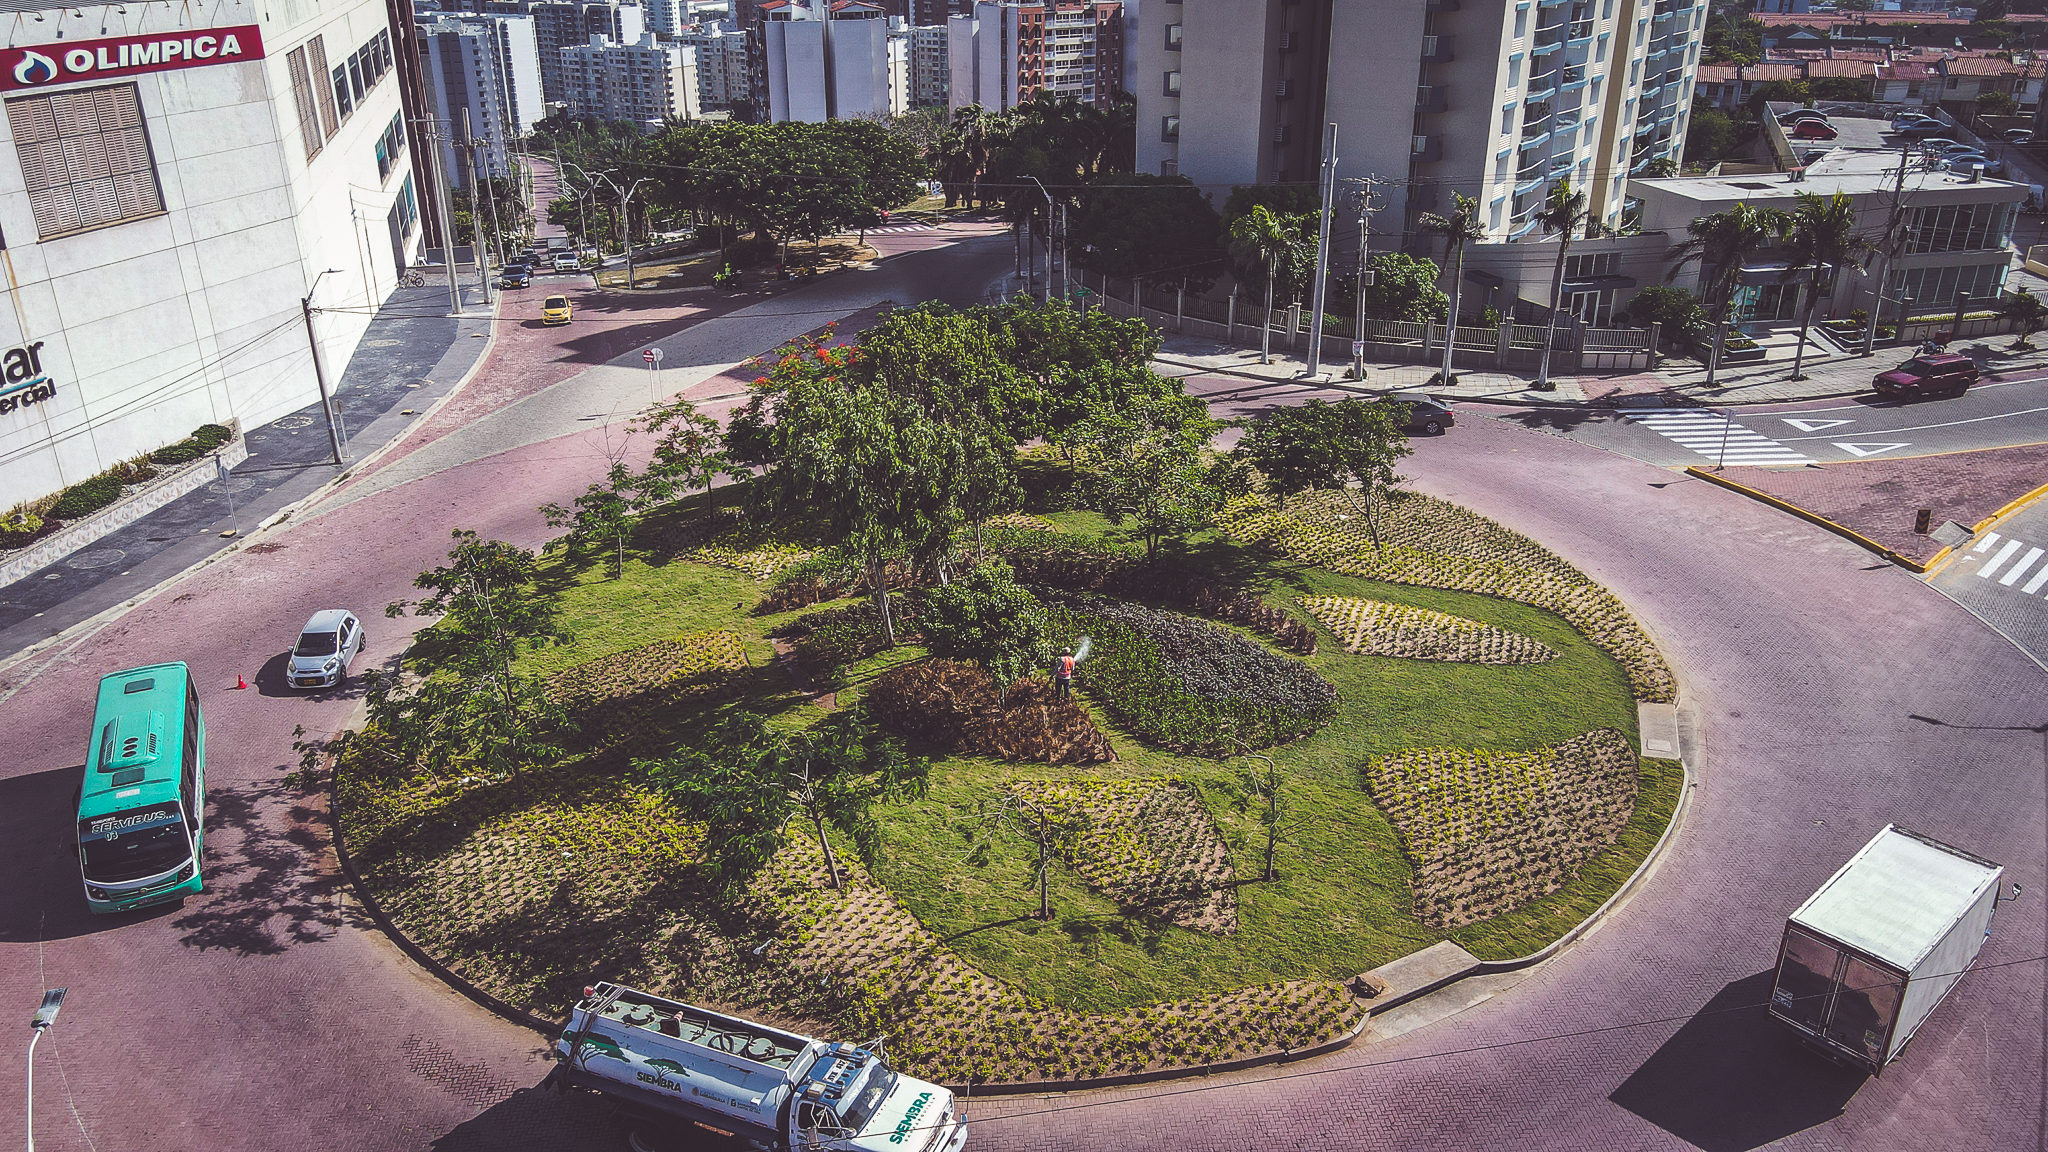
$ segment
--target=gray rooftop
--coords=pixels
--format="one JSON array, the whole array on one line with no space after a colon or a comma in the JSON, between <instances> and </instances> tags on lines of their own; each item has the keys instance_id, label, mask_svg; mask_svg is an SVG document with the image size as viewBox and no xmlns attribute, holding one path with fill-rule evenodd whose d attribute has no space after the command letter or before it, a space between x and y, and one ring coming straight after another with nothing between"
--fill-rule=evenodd
<instances>
[{"instance_id":1,"label":"gray rooftop","mask_svg":"<svg viewBox=\"0 0 2048 1152\"><path fill-rule=\"evenodd\" d=\"M1792 921L1855 948L1909 973L1988 888L1998 882L2003 868L1889 824L1791 916Z\"/></svg>"}]
</instances>

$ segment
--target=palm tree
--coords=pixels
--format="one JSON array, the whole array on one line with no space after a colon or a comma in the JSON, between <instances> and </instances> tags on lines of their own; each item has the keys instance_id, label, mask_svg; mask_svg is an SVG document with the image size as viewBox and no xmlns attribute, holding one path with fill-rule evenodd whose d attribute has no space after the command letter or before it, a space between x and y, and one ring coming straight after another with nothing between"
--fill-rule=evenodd
<instances>
[{"instance_id":1,"label":"palm tree","mask_svg":"<svg viewBox=\"0 0 2048 1152\"><path fill-rule=\"evenodd\" d=\"M1462 284L1462 270L1465 248L1468 242L1486 239L1486 228L1478 221L1479 202L1474 198L1453 192L1453 211L1448 216L1425 212L1420 218L1420 225L1424 230L1441 234L1446 238L1449 249L1447 263L1453 267L1453 282L1440 380L1446 387L1452 383L1452 361Z\"/></svg>"},{"instance_id":2,"label":"palm tree","mask_svg":"<svg viewBox=\"0 0 2048 1152\"><path fill-rule=\"evenodd\" d=\"M1261 363L1270 363L1271 314L1278 259L1290 250L1293 239L1287 218L1261 204L1254 206L1250 212L1232 221L1227 233L1233 243L1256 252L1265 267L1264 309L1262 323Z\"/></svg>"},{"instance_id":3,"label":"palm tree","mask_svg":"<svg viewBox=\"0 0 2048 1152\"><path fill-rule=\"evenodd\" d=\"M1585 191L1573 189L1567 178L1553 187L1544 207L1532 215L1545 234L1556 232L1561 240L1553 276L1550 311L1535 390L1544 391L1551 389L1549 377L1552 347L1562 295L1562 285L1568 252L1575 232L1583 231L1588 240L1610 232L1600 220L1599 214L1589 208Z\"/></svg>"},{"instance_id":4,"label":"palm tree","mask_svg":"<svg viewBox=\"0 0 2048 1152\"><path fill-rule=\"evenodd\" d=\"M1744 264L1773 241L1785 235L1790 221L1782 211L1739 203L1729 209L1693 220L1687 226L1689 238L1670 249L1667 257L1674 262L1665 280L1669 284L1688 263L1699 261L1703 276L1701 298L1708 302L1711 321L1718 326L1730 302Z\"/></svg>"},{"instance_id":5,"label":"palm tree","mask_svg":"<svg viewBox=\"0 0 2048 1152\"><path fill-rule=\"evenodd\" d=\"M1823 286L1823 275L1833 276L1846 266L1860 267L1875 248L1867 239L1854 234L1856 208L1850 195L1839 191L1830 196L1801 192L1796 194L1796 207L1790 218L1788 260L1780 280L1788 280L1803 270L1807 273L1808 285L1791 380L1805 379L1802 372L1806 339Z\"/></svg>"}]
</instances>

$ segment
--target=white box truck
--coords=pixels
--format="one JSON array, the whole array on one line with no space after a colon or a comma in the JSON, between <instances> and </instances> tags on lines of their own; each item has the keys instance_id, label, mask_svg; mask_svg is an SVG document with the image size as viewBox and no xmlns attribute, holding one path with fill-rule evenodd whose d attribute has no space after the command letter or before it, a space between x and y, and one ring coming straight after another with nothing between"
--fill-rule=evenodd
<instances>
[{"instance_id":1,"label":"white box truck","mask_svg":"<svg viewBox=\"0 0 2048 1152\"><path fill-rule=\"evenodd\" d=\"M1895 825L1887 825L1787 919L1768 1014L1796 1031L1806 1043L1839 1062L1875 1073L1894 1059L1974 961L1989 935L2004 870L2000 865Z\"/></svg>"},{"instance_id":2,"label":"white box truck","mask_svg":"<svg viewBox=\"0 0 2048 1152\"><path fill-rule=\"evenodd\" d=\"M553 1049L560 1062L550 1077L559 1085L602 1092L630 1118L660 1130L699 1126L777 1152L955 1152L966 1143L966 1125L950 1090L891 1071L880 1051L814 1039L605 982L586 989Z\"/></svg>"}]
</instances>

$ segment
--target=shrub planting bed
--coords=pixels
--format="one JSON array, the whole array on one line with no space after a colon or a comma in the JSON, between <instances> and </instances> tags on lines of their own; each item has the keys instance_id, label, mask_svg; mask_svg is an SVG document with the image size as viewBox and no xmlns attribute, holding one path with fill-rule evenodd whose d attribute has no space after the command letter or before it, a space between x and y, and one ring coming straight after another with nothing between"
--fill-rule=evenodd
<instances>
[{"instance_id":1,"label":"shrub planting bed","mask_svg":"<svg viewBox=\"0 0 2048 1152\"><path fill-rule=\"evenodd\" d=\"M1441 525L1461 522L1441 509L1456 507L1436 501L1395 500L1390 505L1382 538L1426 538L1450 552L1393 544L1375 550L1362 524L1339 520L1329 504L1295 500L1284 513L1249 497L1232 503L1218 517L1218 526L1239 539L1263 544L1298 560L1374 580L1479 593L1530 604L1558 614L1627 669L1637 699L1664 703L1675 699L1676 685L1668 666L1649 637L1615 596L1552 554L1487 519L1458 509L1472 523L1472 542L1451 541ZM1405 525L1404 516L1420 513L1420 526ZM1473 555L1491 546L1493 555Z\"/></svg>"},{"instance_id":2,"label":"shrub planting bed","mask_svg":"<svg viewBox=\"0 0 2048 1152\"><path fill-rule=\"evenodd\" d=\"M1404 850L1412 864L1417 918L1432 927L1451 928L1496 916L1556 890L1628 824L1635 800L1639 764L1629 742L1619 731L1604 729L1530 752L1499 752L1482 749L1417 749L1369 759L1362 768L1366 787L1401 832Z\"/></svg>"},{"instance_id":3,"label":"shrub planting bed","mask_svg":"<svg viewBox=\"0 0 2048 1152\"><path fill-rule=\"evenodd\" d=\"M1266 747L1298 738L1318 729L1336 714L1337 689L1304 663L1280 656L1234 632L1194 617L1082 593L1065 592L1040 587L1033 591L1047 606L1055 646L1073 646L1085 636L1092 640L1092 652L1077 674L1079 686L1143 738L1173 749L1229 751L1231 734L1252 747Z\"/></svg>"},{"instance_id":4,"label":"shrub planting bed","mask_svg":"<svg viewBox=\"0 0 2048 1152\"><path fill-rule=\"evenodd\" d=\"M998 707L995 679L971 664L928 658L884 673L867 689L864 699L877 718L891 729L948 750L1010 761L1031 761L1058 764L1096 764L1117 758L1109 743L1077 700L1055 698L1050 685L1043 680L1026 680L1013 685L1006 703Z\"/></svg>"},{"instance_id":5,"label":"shrub planting bed","mask_svg":"<svg viewBox=\"0 0 2048 1152\"><path fill-rule=\"evenodd\" d=\"M885 651L887 646L879 612L871 601L804 614L773 631L775 635L796 640L790 654L799 674L819 688L842 687L847 670L858 661ZM892 597L890 610L898 643L917 643L920 638L916 625L917 605L912 597Z\"/></svg>"},{"instance_id":6,"label":"shrub planting bed","mask_svg":"<svg viewBox=\"0 0 2048 1152\"><path fill-rule=\"evenodd\" d=\"M1230 883L1236 876L1227 845L1204 807L1185 783L1157 776L1132 779L1023 780L1011 783L1009 791L1048 811L1057 820L1082 829L1064 855L1066 862L1093 888L1109 896L1123 908L1195 930L1221 935L1237 929L1237 901Z\"/></svg>"},{"instance_id":7,"label":"shrub planting bed","mask_svg":"<svg viewBox=\"0 0 2048 1152\"><path fill-rule=\"evenodd\" d=\"M816 549L802 542L790 539L770 527L750 524L742 524L708 536L684 553L687 558L740 572L759 580L767 579L784 569L810 558Z\"/></svg>"},{"instance_id":8,"label":"shrub planting bed","mask_svg":"<svg viewBox=\"0 0 2048 1152\"><path fill-rule=\"evenodd\" d=\"M1505 665L1542 663L1556 658L1558 653L1532 638L1453 615L1416 607L1358 598L1314 597L1300 599L1302 605L1344 643L1346 652L1403 658Z\"/></svg>"},{"instance_id":9,"label":"shrub planting bed","mask_svg":"<svg viewBox=\"0 0 2048 1152\"><path fill-rule=\"evenodd\" d=\"M547 695L570 714L586 747L617 748L630 754L647 755L659 750L655 735L660 725L692 698L716 694L725 676L749 665L741 638L731 631L714 630L638 647L567 669L548 678Z\"/></svg>"}]
</instances>

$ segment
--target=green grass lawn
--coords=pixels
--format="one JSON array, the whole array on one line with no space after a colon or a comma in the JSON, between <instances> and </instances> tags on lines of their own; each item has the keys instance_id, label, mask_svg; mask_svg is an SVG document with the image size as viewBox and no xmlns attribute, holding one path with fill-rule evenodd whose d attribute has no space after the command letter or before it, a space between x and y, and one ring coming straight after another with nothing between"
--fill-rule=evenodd
<instances>
[{"instance_id":1,"label":"green grass lawn","mask_svg":"<svg viewBox=\"0 0 2048 1152\"><path fill-rule=\"evenodd\" d=\"M1315 595L1362 597L1443 611L1531 636L1560 653L1544 665L1490 666L1349 655L1325 631L1322 651L1308 661L1340 690L1340 712L1325 730L1273 752L1289 777L1292 813L1277 855L1278 880L1258 880L1263 831L1237 805L1235 763L1168 754L1115 727L1098 699L1089 703L1121 759L1085 770L954 756L936 761L925 800L881 808L882 851L873 871L909 910L976 965L1031 995L1079 1010L1106 1011L1289 978L1346 977L1446 938L1415 920L1399 837L1361 787L1358 765L1370 755L1421 745L1523 749L1611 726L1635 740L1635 709L1623 669L1558 617L1524 604L1463 593L1379 583L1301 565L1223 539L1199 536L1174 553L1177 562L1262 589L1268 602L1305 618L1294 598ZM1221 938L1125 913L1061 864L1052 868L1053 921L1023 918L1036 907L1030 844L1005 840L979 864L969 862L969 836L976 807L1014 778L1156 775L1190 781L1230 843L1238 872L1239 930ZM620 577L609 578L603 565L550 557L544 567L574 641L527 655L521 667L546 674L658 639L719 627L738 632L757 671L718 710L742 706L767 713L779 724L808 725L825 714L775 666L767 633L803 610L757 617L751 611L766 585L725 569L633 551ZM1646 760L1635 820L1616 845L1593 859L1571 885L1522 909L1448 934L1482 957L1516 956L1542 946L1594 908L1625 878L1662 831L1678 793L1677 766ZM845 707L881 672L924 654L906 645L853 666L836 698ZM1064 531L1124 537L1093 513L1048 513ZM678 717L681 740L698 726Z\"/></svg>"}]
</instances>

